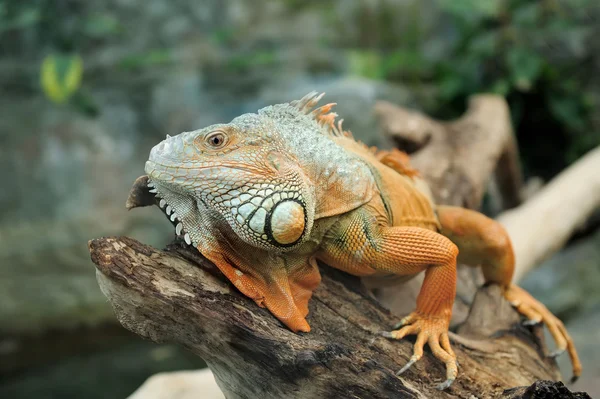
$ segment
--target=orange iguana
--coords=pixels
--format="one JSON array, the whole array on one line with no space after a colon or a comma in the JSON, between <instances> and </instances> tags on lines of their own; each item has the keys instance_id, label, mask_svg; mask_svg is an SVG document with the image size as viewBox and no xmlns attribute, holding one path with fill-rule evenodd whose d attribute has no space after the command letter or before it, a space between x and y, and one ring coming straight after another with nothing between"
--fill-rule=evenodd
<instances>
[{"instance_id":1,"label":"orange iguana","mask_svg":"<svg viewBox=\"0 0 600 399\"><path fill-rule=\"evenodd\" d=\"M311 330L307 322L308 302L321 279L316 260L354 275L384 280L392 275L413 276L425 270L425 277L414 312L403 318L396 330L383 334L398 340L412 333L417 336L413 355L401 373L422 357L424 344L428 344L434 355L446 364L447 378L438 388L447 388L457 376L457 361L447 336L456 289L456 260L473 265L481 265L486 281L502 285L506 299L531 321L545 323L557 343L556 355L567 349L572 361L575 377L581 373L581 367L573 343L560 320L522 289L511 283L514 265L514 255L509 237L500 224L477 212L457 207L434 205L425 185L408 165L407 156L399 151L375 151L356 141L334 121L337 115L331 112L332 103L313 109L322 96L313 92L299 100L263 108L256 114L245 114L227 123L169 137L153 148L145 167L151 189L175 227L175 232L217 266L242 293L264 307L294 332Z\"/></svg>"}]
</instances>

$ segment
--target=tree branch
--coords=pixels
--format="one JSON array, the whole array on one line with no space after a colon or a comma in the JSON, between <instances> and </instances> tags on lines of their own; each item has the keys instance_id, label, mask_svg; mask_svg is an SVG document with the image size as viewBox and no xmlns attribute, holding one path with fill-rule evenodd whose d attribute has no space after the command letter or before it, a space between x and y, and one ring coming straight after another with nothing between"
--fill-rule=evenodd
<instances>
[{"instance_id":1,"label":"tree branch","mask_svg":"<svg viewBox=\"0 0 600 399\"><path fill-rule=\"evenodd\" d=\"M561 173L526 202L517 208L505 212L498 216L498 220L505 226L512 240L516 256L516 267L514 281L518 281L533 268L563 247L576 230L581 227L594 211L600 209L600 147L591 151L571 166Z\"/></svg>"}]
</instances>

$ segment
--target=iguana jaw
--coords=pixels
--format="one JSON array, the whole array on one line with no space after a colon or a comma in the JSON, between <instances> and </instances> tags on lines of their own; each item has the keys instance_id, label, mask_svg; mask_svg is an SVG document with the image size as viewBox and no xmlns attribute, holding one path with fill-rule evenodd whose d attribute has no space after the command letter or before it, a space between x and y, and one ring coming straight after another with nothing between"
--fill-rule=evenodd
<instances>
[{"instance_id":1,"label":"iguana jaw","mask_svg":"<svg viewBox=\"0 0 600 399\"><path fill-rule=\"evenodd\" d=\"M158 206L163 210L167 217L175 227L175 232L178 237L183 238L186 244L190 245L198 243L193 242L191 236L188 231L192 231L194 226L191 220L196 220L198 209L193 198L184 195L180 195L170 190L160 183L149 180L148 185L149 191L154 194L158 200Z\"/></svg>"}]
</instances>

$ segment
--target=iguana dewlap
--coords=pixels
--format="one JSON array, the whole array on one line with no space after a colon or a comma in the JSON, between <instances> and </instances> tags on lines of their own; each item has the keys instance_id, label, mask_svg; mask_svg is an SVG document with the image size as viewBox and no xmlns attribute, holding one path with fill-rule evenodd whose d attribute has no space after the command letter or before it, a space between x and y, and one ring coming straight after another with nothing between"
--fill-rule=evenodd
<instances>
[{"instance_id":1,"label":"iguana dewlap","mask_svg":"<svg viewBox=\"0 0 600 399\"><path fill-rule=\"evenodd\" d=\"M241 292L263 306L293 331L311 331L306 319L309 299L321 280L316 259L351 274L383 282L396 276L409 277L425 270L425 278L418 296L415 311L403 318L398 329L384 335L398 339L410 334L417 335L413 356L401 373L422 357L426 342L436 357L446 364L447 378L440 388L447 388L457 376L457 361L447 336L456 289L456 260L473 265L481 265L486 281L502 285L505 298L529 319L545 323L557 343L556 355L567 349L572 361L575 377L581 373L581 367L573 343L562 323L540 303L511 282L514 266L513 250L506 232L498 223L477 212L461 208L435 205L426 186L408 165L407 156L399 151L374 151L357 142L334 121L336 114L330 112L333 103L313 109L322 96L311 93L300 100L263 108L256 114L245 114L226 124L221 124L167 138L152 149L145 168L149 186L175 227L175 233L214 263Z\"/></svg>"}]
</instances>

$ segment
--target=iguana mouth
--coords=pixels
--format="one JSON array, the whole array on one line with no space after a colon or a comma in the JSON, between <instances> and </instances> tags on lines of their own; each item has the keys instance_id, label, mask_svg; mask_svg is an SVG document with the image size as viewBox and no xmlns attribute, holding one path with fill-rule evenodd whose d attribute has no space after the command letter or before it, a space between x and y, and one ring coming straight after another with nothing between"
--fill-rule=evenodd
<instances>
[{"instance_id":1,"label":"iguana mouth","mask_svg":"<svg viewBox=\"0 0 600 399\"><path fill-rule=\"evenodd\" d=\"M178 214L176 209L174 205L168 203L161 192L158 191L157 183L148 180L148 184L149 192L154 194L157 199L159 199L158 204L159 208L164 212L167 217L171 222L175 228L175 232L176 236L183 239L187 245L191 245L192 241L189 233L185 229L183 223L183 217Z\"/></svg>"}]
</instances>

